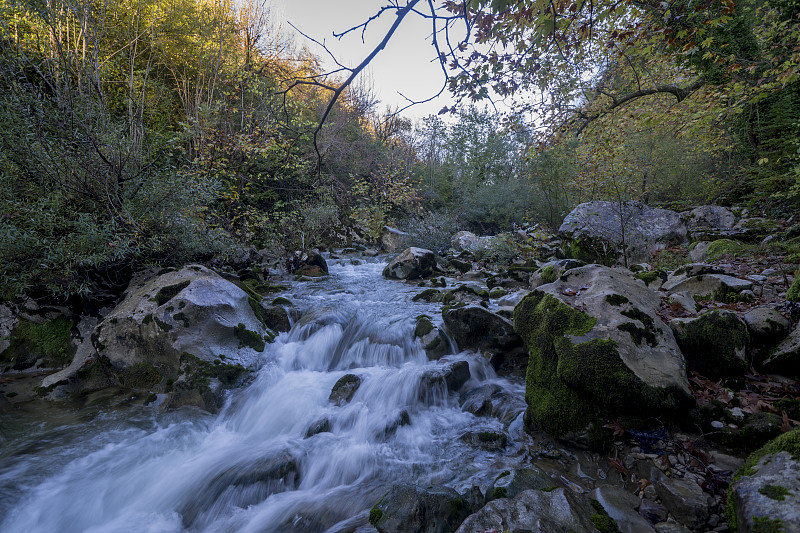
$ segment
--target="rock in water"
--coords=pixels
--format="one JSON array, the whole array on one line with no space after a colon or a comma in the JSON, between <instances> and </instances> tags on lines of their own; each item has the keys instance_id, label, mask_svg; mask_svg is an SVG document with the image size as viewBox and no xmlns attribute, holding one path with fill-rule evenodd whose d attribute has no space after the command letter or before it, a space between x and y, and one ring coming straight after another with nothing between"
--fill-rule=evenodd
<instances>
[{"instance_id":1,"label":"rock in water","mask_svg":"<svg viewBox=\"0 0 800 533\"><path fill-rule=\"evenodd\" d=\"M391 261L383 271L383 276L390 279L417 279L430 276L436 267L436 260L435 255L432 251L414 247L409 247Z\"/></svg>"},{"instance_id":2,"label":"rock in water","mask_svg":"<svg viewBox=\"0 0 800 533\"><path fill-rule=\"evenodd\" d=\"M404 484L394 486L384 498L372 508L369 517L370 522L381 533L449 533L455 530L469 514L470 506L456 491L449 487L437 486L426 488Z\"/></svg>"},{"instance_id":3,"label":"rock in water","mask_svg":"<svg viewBox=\"0 0 800 533\"><path fill-rule=\"evenodd\" d=\"M601 413L611 417L622 414L647 417L655 413L676 413L691 403L684 359L670 329L656 314L660 307L660 297L623 271L597 265L590 265L569 270L556 282L541 286L525 297L515 309L514 328L528 346L529 354L526 383L526 428L539 428L557 436L582 429Z\"/></svg>"},{"instance_id":4,"label":"rock in water","mask_svg":"<svg viewBox=\"0 0 800 533\"><path fill-rule=\"evenodd\" d=\"M590 262L598 262L609 264L621 262L626 258L628 264L648 261L652 253L670 246L685 243L688 230L677 212L661 209L655 209L639 203L620 203L601 201L594 201L578 205L566 218L559 229L559 233L569 242L571 254L574 258Z\"/></svg>"}]
</instances>

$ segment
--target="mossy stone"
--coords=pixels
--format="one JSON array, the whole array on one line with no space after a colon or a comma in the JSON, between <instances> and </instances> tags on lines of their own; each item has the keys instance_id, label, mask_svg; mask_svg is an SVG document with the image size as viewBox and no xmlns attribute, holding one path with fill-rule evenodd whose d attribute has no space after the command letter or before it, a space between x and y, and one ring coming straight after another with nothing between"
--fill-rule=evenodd
<instances>
[{"instance_id":1,"label":"mossy stone","mask_svg":"<svg viewBox=\"0 0 800 533\"><path fill-rule=\"evenodd\" d=\"M0 365L13 367L19 371L33 366L37 360L41 360L45 366L52 367L64 366L70 363L75 352L70 341L70 332L74 323L66 317L59 317L42 324L38 324L21 318L11 334L9 347L0 354Z\"/></svg>"},{"instance_id":2,"label":"mossy stone","mask_svg":"<svg viewBox=\"0 0 800 533\"><path fill-rule=\"evenodd\" d=\"M256 332L247 329L243 323L240 323L233 328L234 336L238 339L240 343L239 347L249 347L259 352L263 351L265 347L265 341L263 337Z\"/></svg>"},{"instance_id":3,"label":"mossy stone","mask_svg":"<svg viewBox=\"0 0 800 533\"><path fill-rule=\"evenodd\" d=\"M796 302L800 302L800 269L795 274L795 276L792 284L787 292L786 297L787 301Z\"/></svg>"},{"instance_id":4,"label":"mossy stone","mask_svg":"<svg viewBox=\"0 0 800 533\"><path fill-rule=\"evenodd\" d=\"M179 294L183 290L192 283L188 280L178 283L162 287L156 294L153 299L159 307L163 305Z\"/></svg>"}]
</instances>

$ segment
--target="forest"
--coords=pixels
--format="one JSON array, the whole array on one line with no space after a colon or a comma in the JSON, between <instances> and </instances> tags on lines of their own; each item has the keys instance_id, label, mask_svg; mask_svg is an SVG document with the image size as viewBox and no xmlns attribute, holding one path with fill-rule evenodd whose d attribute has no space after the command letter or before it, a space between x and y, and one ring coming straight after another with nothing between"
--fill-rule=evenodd
<instances>
[{"instance_id":1,"label":"forest","mask_svg":"<svg viewBox=\"0 0 800 533\"><path fill-rule=\"evenodd\" d=\"M411 16L426 16L433 24L435 44L459 105L415 123L377 103L368 84L326 72L320 61L271 19L269 0L129 0L109 3L90 0L1 0L0 5L0 257L3 297L25 294L66 299L100 290L113 271L155 264L174 265L223 253L243 243L281 251L326 242L330 228L355 226L375 238L386 224L433 238L459 228L490 234L524 222L556 229L570 208L589 199L635 200L679 209L702 203L745 203L779 214L796 210L800 189L800 90L798 83L797 1L717 0L666 3L630 1L467 1L413 6ZM516 96L514 112L496 110L492 101ZM386 16L409 7L389 2Z\"/></svg>"}]
</instances>

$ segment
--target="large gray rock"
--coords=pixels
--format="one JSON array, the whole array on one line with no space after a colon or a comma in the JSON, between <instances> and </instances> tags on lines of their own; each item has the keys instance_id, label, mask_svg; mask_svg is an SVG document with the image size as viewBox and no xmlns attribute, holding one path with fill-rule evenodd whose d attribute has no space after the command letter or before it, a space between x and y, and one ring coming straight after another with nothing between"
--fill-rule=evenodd
<instances>
[{"instance_id":1,"label":"large gray rock","mask_svg":"<svg viewBox=\"0 0 800 533\"><path fill-rule=\"evenodd\" d=\"M441 486L425 488L403 484L394 486L371 510L369 518L372 525L381 533L450 533L455 530L469 514L470 508L468 503L452 488Z\"/></svg>"},{"instance_id":2,"label":"large gray rock","mask_svg":"<svg viewBox=\"0 0 800 533\"><path fill-rule=\"evenodd\" d=\"M675 412L683 409L690 397L684 359L670 329L657 314L662 301L658 295L631 277L629 272L596 265L590 265L569 270L556 281L532 291L514 310L514 328L527 344L530 353L526 387L526 427L543 429L557 435L581 429L601 413L607 416L624 414L648 416L654 412Z\"/></svg>"},{"instance_id":3,"label":"large gray rock","mask_svg":"<svg viewBox=\"0 0 800 533\"><path fill-rule=\"evenodd\" d=\"M770 344L780 341L788 335L791 329L791 321L773 307L766 306L762 306L751 309L743 317L754 340L766 344Z\"/></svg>"},{"instance_id":4,"label":"large gray rock","mask_svg":"<svg viewBox=\"0 0 800 533\"><path fill-rule=\"evenodd\" d=\"M721 206L716 206L707 205L694 208L693 210L681 213L685 220L687 226L690 231L706 229L726 229L733 228L736 222L736 216L728 209Z\"/></svg>"},{"instance_id":5,"label":"large gray rock","mask_svg":"<svg viewBox=\"0 0 800 533\"><path fill-rule=\"evenodd\" d=\"M599 201L594 201L578 205L565 219L559 230L560 234L569 241L571 254L574 258L592 262L602 262L608 264L613 264L627 259L628 264L648 261L651 254L664 248L686 242L687 230L679 214L673 211L652 208L638 203L622 203Z\"/></svg>"},{"instance_id":6,"label":"large gray rock","mask_svg":"<svg viewBox=\"0 0 800 533\"><path fill-rule=\"evenodd\" d=\"M456 533L484 533L488 531L524 531L530 533L599 533L591 519L597 512L586 497L564 488L559 488L549 492L534 490L523 491L514 498L505 498L494 500L466 519L458 529Z\"/></svg>"},{"instance_id":7,"label":"large gray rock","mask_svg":"<svg viewBox=\"0 0 800 533\"><path fill-rule=\"evenodd\" d=\"M509 320L497 315L478 305L469 305L462 307L455 307L443 311L443 320L447 331L461 350L470 349L480 351L497 352L510 350L521 345L522 341L514 331L513 325Z\"/></svg>"},{"instance_id":8,"label":"large gray rock","mask_svg":"<svg viewBox=\"0 0 800 533\"><path fill-rule=\"evenodd\" d=\"M383 276L392 279L417 279L429 276L433 273L436 266L436 259L435 255L432 251L414 247L411 247L406 249L397 256L387 265L383 271Z\"/></svg>"},{"instance_id":9,"label":"large gray rock","mask_svg":"<svg viewBox=\"0 0 800 533\"><path fill-rule=\"evenodd\" d=\"M410 237L410 235L398 229L389 226L385 226L380 237L380 244L383 251L390 253L394 253L403 248Z\"/></svg>"},{"instance_id":10,"label":"large gray rock","mask_svg":"<svg viewBox=\"0 0 800 533\"><path fill-rule=\"evenodd\" d=\"M750 339L746 324L736 313L726 310L714 310L703 314L696 318L682 318L671 320L670 325L689 365L704 375L713 378L742 375L749 369L749 361L747 355Z\"/></svg>"},{"instance_id":11,"label":"large gray rock","mask_svg":"<svg viewBox=\"0 0 800 533\"><path fill-rule=\"evenodd\" d=\"M138 286L130 287L125 298L97 327L93 335L94 344L99 354L106 357L115 368L126 368L139 363L150 364L168 377L174 377L178 369L181 354L188 353L203 361L223 360L228 363L252 366L265 346L264 335L269 333L255 312L260 312L260 305L242 289L203 266L191 265L179 270L160 275Z\"/></svg>"},{"instance_id":12,"label":"large gray rock","mask_svg":"<svg viewBox=\"0 0 800 533\"><path fill-rule=\"evenodd\" d=\"M728 497L733 499L736 521L739 533L749 533L759 531L781 531L787 533L800 533L800 460L796 455L799 429L780 437L764 448L770 453L764 453L747 473L732 485Z\"/></svg>"}]
</instances>

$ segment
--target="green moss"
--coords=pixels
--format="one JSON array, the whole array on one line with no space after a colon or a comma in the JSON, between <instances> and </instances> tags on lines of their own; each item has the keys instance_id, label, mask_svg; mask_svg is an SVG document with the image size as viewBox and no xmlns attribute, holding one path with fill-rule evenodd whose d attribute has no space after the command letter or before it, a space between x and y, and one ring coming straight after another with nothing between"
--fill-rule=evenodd
<instances>
[{"instance_id":1,"label":"green moss","mask_svg":"<svg viewBox=\"0 0 800 533\"><path fill-rule=\"evenodd\" d=\"M191 282L187 280L179 283L162 287L156 294L153 299L159 307L161 306L179 294L184 289L189 286Z\"/></svg>"},{"instance_id":2,"label":"green moss","mask_svg":"<svg viewBox=\"0 0 800 533\"><path fill-rule=\"evenodd\" d=\"M773 519L766 517L753 517L753 524L752 533L783 533L786 531L782 521L778 519Z\"/></svg>"},{"instance_id":3,"label":"green moss","mask_svg":"<svg viewBox=\"0 0 800 533\"><path fill-rule=\"evenodd\" d=\"M760 488L758 492L767 497L774 500L779 501L784 501L786 496L792 494L785 487L776 485L767 484Z\"/></svg>"},{"instance_id":4,"label":"green moss","mask_svg":"<svg viewBox=\"0 0 800 533\"><path fill-rule=\"evenodd\" d=\"M646 271L642 271L634 274L633 278L641 280L648 286L652 283L659 279L666 280L666 274L660 271L652 271L648 272Z\"/></svg>"},{"instance_id":5,"label":"green moss","mask_svg":"<svg viewBox=\"0 0 800 533\"><path fill-rule=\"evenodd\" d=\"M153 317L153 319L157 325L162 331L167 332L173 329L173 326L161 320L157 317Z\"/></svg>"},{"instance_id":6,"label":"green moss","mask_svg":"<svg viewBox=\"0 0 800 533\"><path fill-rule=\"evenodd\" d=\"M239 347L249 347L259 352L263 351L265 347L265 341L262 336L255 332L247 329L243 323L240 323L233 328L234 335L239 341Z\"/></svg>"},{"instance_id":7,"label":"green moss","mask_svg":"<svg viewBox=\"0 0 800 533\"><path fill-rule=\"evenodd\" d=\"M634 343L638 346L644 341L651 346L657 346L656 330L654 322L650 316L638 309L632 308L621 312L622 315L641 322L642 328L631 322L624 323L618 326L618 329L628 332L631 336Z\"/></svg>"},{"instance_id":8,"label":"green moss","mask_svg":"<svg viewBox=\"0 0 800 533\"><path fill-rule=\"evenodd\" d=\"M583 429L601 413L613 416L620 413L643 415L658 410L665 413L673 412L683 405L685 394L673 387L663 389L651 387L643 383L620 359L616 342L604 339L597 339L581 342L579 337L588 333L595 325L596 319L567 305L551 295L535 290L523 299L515 309L514 318L515 330L527 344L530 353L526 377L526 402L525 425L527 430L540 429L556 436Z\"/></svg>"},{"instance_id":9,"label":"green moss","mask_svg":"<svg viewBox=\"0 0 800 533\"><path fill-rule=\"evenodd\" d=\"M379 509L376 504L370 511L369 516L369 521L374 527L382 517L383 513L381 509Z\"/></svg>"},{"instance_id":10,"label":"green moss","mask_svg":"<svg viewBox=\"0 0 800 533\"><path fill-rule=\"evenodd\" d=\"M423 300L429 302L436 302L441 301L441 293L439 290L430 288L432 289L427 289L411 298L413 302L417 302Z\"/></svg>"},{"instance_id":11,"label":"green moss","mask_svg":"<svg viewBox=\"0 0 800 533\"><path fill-rule=\"evenodd\" d=\"M492 492L489 499L493 500L507 497L507 491L506 487L495 487Z\"/></svg>"},{"instance_id":12,"label":"green moss","mask_svg":"<svg viewBox=\"0 0 800 533\"><path fill-rule=\"evenodd\" d=\"M421 338L434 330L434 326L429 318L425 317L419 317L417 320L414 335L417 338Z\"/></svg>"},{"instance_id":13,"label":"green moss","mask_svg":"<svg viewBox=\"0 0 800 533\"><path fill-rule=\"evenodd\" d=\"M120 381L123 386L131 388L142 389L149 389L158 384L162 381L163 377L159 371L151 365L146 363L137 363L126 369L120 373Z\"/></svg>"},{"instance_id":14,"label":"green moss","mask_svg":"<svg viewBox=\"0 0 800 533\"><path fill-rule=\"evenodd\" d=\"M741 242L728 239L720 239L710 243L708 247L706 256L708 261L716 261L726 256L736 257L752 255L755 253L755 247Z\"/></svg>"},{"instance_id":15,"label":"green moss","mask_svg":"<svg viewBox=\"0 0 800 533\"><path fill-rule=\"evenodd\" d=\"M681 329L676 330L676 339L689 364L706 376L714 378L724 375L733 375L746 372L749 364L736 355L746 348L750 340L746 325L732 313L724 313L714 310L686 323Z\"/></svg>"},{"instance_id":16,"label":"green moss","mask_svg":"<svg viewBox=\"0 0 800 533\"><path fill-rule=\"evenodd\" d=\"M611 518L600 503L596 500L592 499L591 504L596 513L590 517L590 519L596 528L602 533L620 533L617 523Z\"/></svg>"},{"instance_id":17,"label":"green moss","mask_svg":"<svg viewBox=\"0 0 800 533\"><path fill-rule=\"evenodd\" d=\"M800 302L800 269L795 273L795 277L792 284L787 292L786 297L787 301Z\"/></svg>"},{"instance_id":18,"label":"green moss","mask_svg":"<svg viewBox=\"0 0 800 533\"><path fill-rule=\"evenodd\" d=\"M541 269L540 274L542 281L546 284L552 283L556 281L557 277L555 271L554 265L549 265Z\"/></svg>"},{"instance_id":19,"label":"green moss","mask_svg":"<svg viewBox=\"0 0 800 533\"><path fill-rule=\"evenodd\" d=\"M274 305L286 305L290 306L293 305L291 301L286 298L282 297L276 297L276 298L272 300L271 304Z\"/></svg>"},{"instance_id":20,"label":"green moss","mask_svg":"<svg viewBox=\"0 0 800 533\"><path fill-rule=\"evenodd\" d=\"M495 288L490 291L489 296L490 298L495 299L501 298L507 294L507 291L503 289L499 288Z\"/></svg>"},{"instance_id":21,"label":"green moss","mask_svg":"<svg viewBox=\"0 0 800 533\"><path fill-rule=\"evenodd\" d=\"M70 363L74 352L70 342L70 332L73 326L73 322L65 317L59 317L43 324L38 324L21 318L10 336L10 346L0 354L0 364L24 369L33 365L37 359L41 359L45 366L63 366Z\"/></svg>"},{"instance_id":22,"label":"green moss","mask_svg":"<svg viewBox=\"0 0 800 533\"><path fill-rule=\"evenodd\" d=\"M266 320L265 311L261 305L260 306L259 300L252 297L248 297L248 303L251 309L256 317L263 326L266 327Z\"/></svg>"},{"instance_id":23,"label":"green moss","mask_svg":"<svg viewBox=\"0 0 800 533\"><path fill-rule=\"evenodd\" d=\"M143 318L142 323L144 325L148 324L152 322L154 318L152 313L149 313Z\"/></svg>"},{"instance_id":24,"label":"green moss","mask_svg":"<svg viewBox=\"0 0 800 533\"><path fill-rule=\"evenodd\" d=\"M608 303L614 306L620 306L626 303L628 303L631 301L627 297L617 294L608 294L605 299Z\"/></svg>"}]
</instances>

